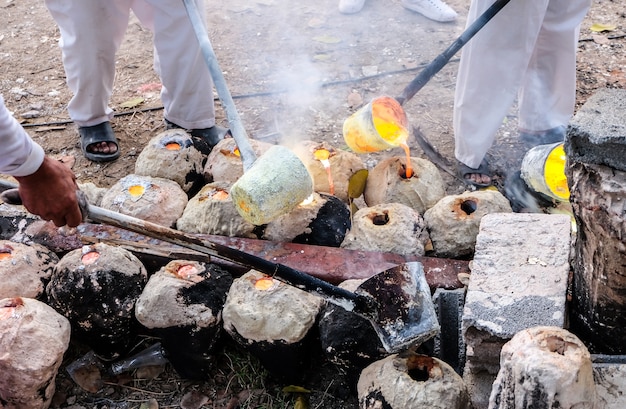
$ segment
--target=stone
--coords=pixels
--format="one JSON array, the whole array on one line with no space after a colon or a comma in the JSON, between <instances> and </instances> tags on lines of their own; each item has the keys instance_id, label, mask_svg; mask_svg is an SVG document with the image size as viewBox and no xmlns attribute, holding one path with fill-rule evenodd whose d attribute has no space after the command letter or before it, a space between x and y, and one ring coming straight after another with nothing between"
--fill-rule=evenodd
<instances>
[{"instance_id":1,"label":"stone","mask_svg":"<svg viewBox=\"0 0 626 409\"><path fill-rule=\"evenodd\" d=\"M195 148L191 137L184 129L169 129L158 134L149 141L139 155L135 163L134 174L175 181L186 193L196 186L204 184L204 179L202 173L204 159L202 153Z\"/></svg>"},{"instance_id":2,"label":"stone","mask_svg":"<svg viewBox=\"0 0 626 409\"><path fill-rule=\"evenodd\" d=\"M177 220L182 214L188 202L188 197L178 183L168 179L131 174L122 178L110 188L102 198L101 207L113 211L168 227L174 226Z\"/></svg>"},{"instance_id":3,"label":"stone","mask_svg":"<svg viewBox=\"0 0 626 409\"><path fill-rule=\"evenodd\" d=\"M461 328L466 289L462 288L451 290L441 288L437 288L433 296L433 302L438 319L441 324L440 332L434 337L434 344L433 355L447 363L460 375L462 375L465 362L465 345Z\"/></svg>"},{"instance_id":4,"label":"stone","mask_svg":"<svg viewBox=\"0 0 626 409\"><path fill-rule=\"evenodd\" d=\"M410 178L406 178L406 158L398 156L380 161L369 173L364 193L364 199L367 205L371 207L379 204L390 203L400 203L412 208L422 215L445 196L445 184L437 167L431 162L425 159L415 157L411 157L411 166L414 172Z\"/></svg>"},{"instance_id":5,"label":"stone","mask_svg":"<svg viewBox=\"0 0 626 409\"><path fill-rule=\"evenodd\" d=\"M626 109L626 90L605 88L596 91L577 112L570 122L568 126L565 148L569 160L573 163L584 163L606 166L626 173L626 121L623 114Z\"/></svg>"},{"instance_id":6,"label":"stone","mask_svg":"<svg viewBox=\"0 0 626 409\"><path fill-rule=\"evenodd\" d=\"M626 225L626 199L626 119L623 114L626 104L626 91L604 89L597 92L584 104L572 120L568 130L565 147L568 158L566 170L570 191L570 201L578 228L575 255L572 265L574 270L572 308L572 330L588 344L594 353L613 354L626 354L626 278L623 273L623 266L626 262L626 252L624 248L623 237Z\"/></svg>"},{"instance_id":7,"label":"stone","mask_svg":"<svg viewBox=\"0 0 626 409\"><path fill-rule=\"evenodd\" d=\"M424 220L420 214L410 207L399 203L388 203L360 209L353 215L352 227L341 244L342 248L357 250L388 252L406 255L424 256L429 237Z\"/></svg>"},{"instance_id":8,"label":"stone","mask_svg":"<svg viewBox=\"0 0 626 409\"><path fill-rule=\"evenodd\" d=\"M573 334L563 328L539 326L522 330L502 347L500 369L494 384L489 401L489 409L524 409L547 408L580 409L595 409L597 400L590 354L584 344Z\"/></svg>"},{"instance_id":9,"label":"stone","mask_svg":"<svg viewBox=\"0 0 626 409\"><path fill-rule=\"evenodd\" d=\"M45 303L33 299L16 297L0 299L0 407L8 409L47 409L50 405L56 389L55 379L69 345L71 328L68 320Z\"/></svg>"},{"instance_id":10,"label":"stone","mask_svg":"<svg viewBox=\"0 0 626 409\"><path fill-rule=\"evenodd\" d=\"M207 184L195 195L190 199L176 224L178 230L189 233L208 234L232 237L257 238L255 231L256 226L246 221L238 212L233 204L232 197L229 192L231 184L227 182L213 182Z\"/></svg>"},{"instance_id":11,"label":"stone","mask_svg":"<svg viewBox=\"0 0 626 409\"><path fill-rule=\"evenodd\" d=\"M58 256L53 252L42 245L33 243L29 244L18 243L5 240L0 240L0 299L6 298L23 297L37 299L41 300L44 294L46 284L48 283L52 274L54 267L59 260Z\"/></svg>"},{"instance_id":12,"label":"stone","mask_svg":"<svg viewBox=\"0 0 626 409\"><path fill-rule=\"evenodd\" d=\"M313 179L314 187L314 191L327 193L335 196L341 200L347 203L349 202L349 182L351 177L358 171L366 168L361 158L357 155L351 152L335 148L326 142L303 141L294 147L294 151L300 158L307 168ZM327 168L324 164L317 156L323 157L319 152L323 152L327 151Z\"/></svg>"},{"instance_id":13,"label":"stone","mask_svg":"<svg viewBox=\"0 0 626 409\"><path fill-rule=\"evenodd\" d=\"M509 202L499 191L482 190L473 192L467 192L457 195L449 195L444 197L424 213L424 217L435 254L439 257L447 257L460 258L473 255L476 243L476 238L481 220L487 214L495 213L512 212Z\"/></svg>"},{"instance_id":14,"label":"stone","mask_svg":"<svg viewBox=\"0 0 626 409\"><path fill-rule=\"evenodd\" d=\"M394 354L371 364L362 371L357 387L360 408L367 409L387 408L394 409L442 408L449 409L470 409L471 405L467 389L461 377L447 364L439 359L423 355L408 352L403 354Z\"/></svg>"}]
</instances>

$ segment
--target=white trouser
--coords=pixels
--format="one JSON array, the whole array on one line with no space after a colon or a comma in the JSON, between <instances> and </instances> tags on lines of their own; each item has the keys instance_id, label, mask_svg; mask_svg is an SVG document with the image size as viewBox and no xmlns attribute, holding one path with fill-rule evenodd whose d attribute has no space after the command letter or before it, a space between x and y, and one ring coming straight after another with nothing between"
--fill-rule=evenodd
<instances>
[{"instance_id":1,"label":"white trouser","mask_svg":"<svg viewBox=\"0 0 626 409\"><path fill-rule=\"evenodd\" d=\"M455 157L471 168L477 168L493 143L497 132L509 110L519 95L519 128L526 131L539 132L566 125L573 114L576 95L576 53L580 25L590 6L591 0L512 0L463 47L458 73L454 107ZM492 4L494 0L472 0L468 17L468 26Z\"/></svg>"},{"instance_id":2,"label":"white trouser","mask_svg":"<svg viewBox=\"0 0 626 409\"><path fill-rule=\"evenodd\" d=\"M199 129L212 127L215 123L215 117L211 75L202 54L182 0L45 0L46 5L60 29L63 60L68 86L74 95L68 106L69 115L78 126L93 126L113 118L113 111L108 105L111 96L115 74L116 53L120 46L128 25L131 9L143 25L153 32L154 50L154 67L162 81L161 99L165 109L164 115L169 120L186 129ZM204 0L196 0L197 8L204 16Z\"/></svg>"}]
</instances>

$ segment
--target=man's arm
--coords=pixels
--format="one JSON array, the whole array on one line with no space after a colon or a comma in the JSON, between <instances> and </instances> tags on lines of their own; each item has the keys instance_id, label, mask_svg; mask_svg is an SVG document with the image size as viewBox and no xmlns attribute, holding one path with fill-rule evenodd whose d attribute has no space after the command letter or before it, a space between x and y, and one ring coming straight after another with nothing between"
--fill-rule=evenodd
<instances>
[{"instance_id":1,"label":"man's arm","mask_svg":"<svg viewBox=\"0 0 626 409\"><path fill-rule=\"evenodd\" d=\"M46 220L51 220L58 226L66 225L74 227L81 223L82 218L76 195L77 186L74 174L67 166L45 155L41 146L34 142L23 128L10 113L6 107L2 96L0 96L0 149L0 173L14 176L20 184L19 189L21 198L24 205L31 213L38 215Z\"/></svg>"}]
</instances>

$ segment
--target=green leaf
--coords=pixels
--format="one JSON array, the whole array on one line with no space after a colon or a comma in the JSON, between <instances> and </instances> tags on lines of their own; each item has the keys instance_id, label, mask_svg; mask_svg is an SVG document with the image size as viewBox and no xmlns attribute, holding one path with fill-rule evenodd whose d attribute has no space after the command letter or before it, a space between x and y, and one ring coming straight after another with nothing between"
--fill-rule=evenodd
<instances>
[{"instance_id":1,"label":"green leaf","mask_svg":"<svg viewBox=\"0 0 626 409\"><path fill-rule=\"evenodd\" d=\"M365 187L369 171L366 169L361 169L353 174L349 179L348 190L348 194L349 198L358 198L363 194Z\"/></svg>"}]
</instances>

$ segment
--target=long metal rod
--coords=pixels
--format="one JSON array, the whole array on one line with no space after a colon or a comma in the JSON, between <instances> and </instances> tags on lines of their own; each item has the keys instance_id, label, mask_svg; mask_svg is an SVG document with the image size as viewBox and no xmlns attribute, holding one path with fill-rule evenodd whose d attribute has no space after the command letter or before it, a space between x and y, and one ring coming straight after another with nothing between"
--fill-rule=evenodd
<instances>
[{"instance_id":1,"label":"long metal rod","mask_svg":"<svg viewBox=\"0 0 626 409\"><path fill-rule=\"evenodd\" d=\"M219 65L202 18L195 3L195 0L183 0L190 21L195 33L204 58L209 70L219 98L225 109L230 129L234 138L241 155L244 171L249 169L252 164L256 159L256 155L251 145L248 137L227 85L222 71ZM209 92L212 90L198 90L201 92Z\"/></svg>"}]
</instances>

